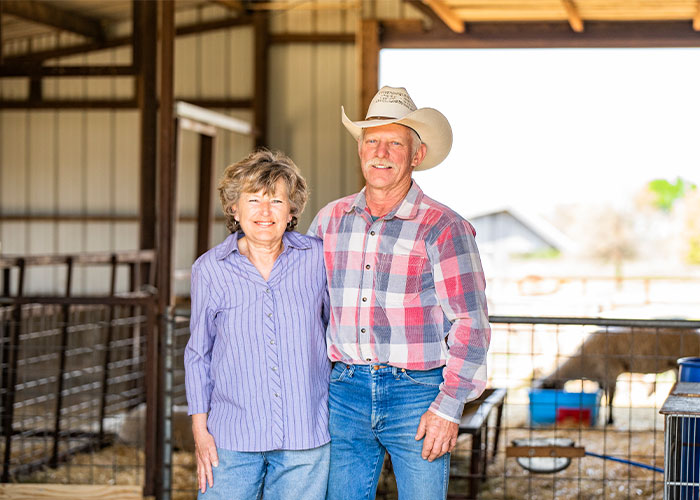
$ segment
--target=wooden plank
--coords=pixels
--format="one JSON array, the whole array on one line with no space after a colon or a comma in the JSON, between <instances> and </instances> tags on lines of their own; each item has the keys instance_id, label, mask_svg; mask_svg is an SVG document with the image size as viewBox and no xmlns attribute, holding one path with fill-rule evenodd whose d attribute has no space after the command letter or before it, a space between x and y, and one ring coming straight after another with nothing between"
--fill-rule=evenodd
<instances>
[{"instance_id":1,"label":"wooden plank","mask_svg":"<svg viewBox=\"0 0 700 500\"><path fill-rule=\"evenodd\" d=\"M455 33L450 31L434 29L426 32L420 37L395 29L395 24L385 25L382 34L382 48L549 48L574 47L700 47L700 34L692 29L689 21L631 22L586 21L586 30L582 33L574 33L567 22L533 22L487 23L469 22L469 29L464 33Z\"/></svg>"},{"instance_id":2,"label":"wooden plank","mask_svg":"<svg viewBox=\"0 0 700 500\"><path fill-rule=\"evenodd\" d=\"M50 26L98 40L104 39L104 32L101 24L99 20L88 17L74 11L67 11L47 2L41 2L33 0L3 0L3 12L9 14L41 24Z\"/></svg>"},{"instance_id":3,"label":"wooden plank","mask_svg":"<svg viewBox=\"0 0 700 500\"><path fill-rule=\"evenodd\" d=\"M442 0L423 0L424 3L431 8L444 24L454 32L461 33L465 31L465 27L463 19L448 5Z\"/></svg>"},{"instance_id":4,"label":"wooden plank","mask_svg":"<svg viewBox=\"0 0 700 500\"><path fill-rule=\"evenodd\" d=\"M527 458L540 457L544 457L551 458L558 457L577 458L585 456L585 447L563 446L534 446L530 447L526 446L510 446L506 448L506 457L523 457Z\"/></svg>"},{"instance_id":5,"label":"wooden plank","mask_svg":"<svg viewBox=\"0 0 700 500\"><path fill-rule=\"evenodd\" d=\"M267 13L259 12L254 15L254 77L253 83L254 89L253 105L255 136L255 147L268 146L268 123L267 119L268 109L268 94L269 88L268 81L269 69L268 65L269 53L269 19Z\"/></svg>"},{"instance_id":6,"label":"wooden plank","mask_svg":"<svg viewBox=\"0 0 700 500\"><path fill-rule=\"evenodd\" d=\"M696 11L695 15L693 19L693 29L696 31L700 31L700 0L697 1Z\"/></svg>"},{"instance_id":7,"label":"wooden plank","mask_svg":"<svg viewBox=\"0 0 700 500\"><path fill-rule=\"evenodd\" d=\"M584 25L580 15L576 6L572 0L562 0L563 5L567 13L568 21L573 31L579 33L584 31Z\"/></svg>"}]
</instances>

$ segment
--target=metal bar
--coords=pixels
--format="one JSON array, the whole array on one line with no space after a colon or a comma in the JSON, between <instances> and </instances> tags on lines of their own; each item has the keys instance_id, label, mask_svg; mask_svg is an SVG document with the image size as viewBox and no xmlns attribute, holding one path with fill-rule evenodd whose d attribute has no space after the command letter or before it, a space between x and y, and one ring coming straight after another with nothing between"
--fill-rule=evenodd
<instances>
[{"instance_id":1,"label":"metal bar","mask_svg":"<svg viewBox=\"0 0 700 500\"><path fill-rule=\"evenodd\" d=\"M51 254L27 256L27 257L7 255L0 258L0 268L18 266L20 259L25 266L62 265L66 264L70 258L75 265L89 265L111 264L112 255L116 255L117 260L120 264L137 263L145 261L152 262L155 260L155 251L150 249L144 250L134 250L118 251L113 253L103 252L88 252L76 254Z\"/></svg>"},{"instance_id":2,"label":"metal bar","mask_svg":"<svg viewBox=\"0 0 700 500\"><path fill-rule=\"evenodd\" d=\"M111 346L113 335L113 322L115 307L112 303L108 308L108 320L104 350L105 348L102 376L101 388L102 387L100 407L99 440L100 444L105 442L104 430L105 412L107 401L109 373L109 366L111 362ZM116 285L118 266L117 256L113 253L110 281L110 296L114 296L116 289Z\"/></svg>"},{"instance_id":3,"label":"metal bar","mask_svg":"<svg viewBox=\"0 0 700 500\"><path fill-rule=\"evenodd\" d=\"M633 319L583 318L560 317L490 316L488 320L492 323L517 324L541 324L564 325L587 325L610 326L644 327L649 328L684 328L693 329L700 328L700 321L678 320L655 320Z\"/></svg>"},{"instance_id":4,"label":"metal bar","mask_svg":"<svg viewBox=\"0 0 700 500\"><path fill-rule=\"evenodd\" d=\"M231 117L203 108L194 105L186 102L179 101L175 103L175 115L179 118L189 118L193 120L207 124L213 125L217 127L246 135L252 134L252 127L248 122Z\"/></svg>"},{"instance_id":5,"label":"metal bar","mask_svg":"<svg viewBox=\"0 0 700 500\"><path fill-rule=\"evenodd\" d=\"M9 297L11 292L11 271L10 267L4 267L3 270L3 286L2 297Z\"/></svg>"},{"instance_id":6,"label":"metal bar","mask_svg":"<svg viewBox=\"0 0 700 500\"><path fill-rule=\"evenodd\" d=\"M70 317L70 304L64 304L62 307L62 316L63 324L60 337L59 346L59 368L57 380L56 405L54 424L54 439L52 456L49 462L51 467L57 467L59 459L60 433L61 425L61 411L63 403L63 394L64 378L66 366L66 355ZM66 261L67 266L65 296L66 298L70 297L72 288L73 266L73 261L70 256Z\"/></svg>"},{"instance_id":7,"label":"metal bar","mask_svg":"<svg viewBox=\"0 0 700 500\"><path fill-rule=\"evenodd\" d=\"M81 76L98 77L131 76L136 74L136 69L131 65L102 65L54 66L39 66L31 64L17 64L13 65L3 65L0 69L0 77L19 77L23 76L36 77L72 77Z\"/></svg>"},{"instance_id":8,"label":"metal bar","mask_svg":"<svg viewBox=\"0 0 700 500\"><path fill-rule=\"evenodd\" d=\"M122 306L130 306L128 305L140 306L148 302L152 298L152 294L140 292L136 292L128 296L120 296L116 297L106 296L80 296L68 297L46 296L33 296L5 298L0 298L0 304L8 305L19 304L45 304L68 305L78 304L85 305L108 305L112 304Z\"/></svg>"},{"instance_id":9,"label":"metal bar","mask_svg":"<svg viewBox=\"0 0 700 500\"><path fill-rule=\"evenodd\" d=\"M12 444L12 430L14 415L15 387L17 383L17 371L21 314L21 304L15 301L22 296L24 291L25 265L24 260L20 259L17 264L18 268L18 287L11 319L9 332L4 345L3 356L3 387L4 391L3 404L2 424L5 441L2 482L9 482L10 474L10 463Z\"/></svg>"},{"instance_id":10,"label":"metal bar","mask_svg":"<svg viewBox=\"0 0 700 500\"><path fill-rule=\"evenodd\" d=\"M147 320L146 327L147 349L146 356L147 361L145 369L146 411L145 458L145 473L144 496L155 496L157 491L156 480L158 467L157 452L158 441L156 435L158 431L158 375L158 332L156 327L154 306L146 306Z\"/></svg>"},{"instance_id":11,"label":"metal bar","mask_svg":"<svg viewBox=\"0 0 700 500\"><path fill-rule=\"evenodd\" d=\"M214 173L213 164L213 138L206 135L199 135L199 183L198 206L197 231L197 236L195 252L195 259L208 250L213 220L212 201L212 192L214 181L213 177Z\"/></svg>"}]
</instances>

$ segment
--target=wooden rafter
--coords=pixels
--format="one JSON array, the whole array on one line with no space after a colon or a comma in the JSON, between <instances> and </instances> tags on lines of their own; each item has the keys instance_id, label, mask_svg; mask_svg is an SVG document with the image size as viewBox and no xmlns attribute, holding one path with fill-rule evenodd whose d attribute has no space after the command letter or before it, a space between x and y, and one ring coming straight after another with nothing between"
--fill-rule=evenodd
<instances>
[{"instance_id":1,"label":"wooden rafter","mask_svg":"<svg viewBox=\"0 0 700 500\"><path fill-rule=\"evenodd\" d=\"M235 12L243 13L245 10L242 0L208 0L212 3L223 6Z\"/></svg>"},{"instance_id":2,"label":"wooden rafter","mask_svg":"<svg viewBox=\"0 0 700 500\"><path fill-rule=\"evenodd\" d=\"M76 33L95 40L100 40L104 39L104 30L99 20L88 17L72 11L65 10L47 2L42 2L34 0L3 0L2 4L3 13L13 15L36 23L50 26L74 33Z\"/></svg>"},{"instance_id":3,"label":"wooden rafter","mask_svg":"<svg viewBox=\"0 0 700 500\"><path fill-rule=\"evenodd\" d=\"M446 3L442 0L422 0L424 4L430 7L435 13L450 29L456 33L463 33L465 30L464 22L454 10Z\"/></svg>"},{"instance_id":4,"label":"wooden rafter","mask_svg":"<svg viewBox=\"0 0 700 500\"><path fill-rule=\"evenodd\" d=\"M562 3L567 13L568 21L571 27L574 32L580 33L584 31L584 26L583 21L580 16L577 8L573 0L562 0Z\"/></svg>"},{"instance_id":5,"label":"wooden rafter","mask_svg":"<svg viewBox=\"0 0 700 500\"><path fill-rule=\"evenodd\" d=\"M700 0L697 1L696 11L695 15L693 19L693 29L696 31L700 31Z\"/></svg>"}]
</instances>

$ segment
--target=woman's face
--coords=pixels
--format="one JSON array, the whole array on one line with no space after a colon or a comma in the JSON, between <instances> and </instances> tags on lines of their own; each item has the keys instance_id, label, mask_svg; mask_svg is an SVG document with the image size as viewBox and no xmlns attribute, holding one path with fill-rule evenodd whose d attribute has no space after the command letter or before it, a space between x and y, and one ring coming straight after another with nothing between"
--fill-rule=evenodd
<instances>
[{"instance_id":1,"label":"woman's face","mask_svg":"<svg viewBox=\"0 0 700 500\"><path fill-rule=\"evenodd\" d=\"M279 180L276 185L274 194L265 194L262 190L256 193L243 192L234 206L235 216L239 222L246 238L252 243L265 244L273 244L280 243L287 225L291 220L291 208L286 187L283 181Z\"/></svg>"}]
</instances>

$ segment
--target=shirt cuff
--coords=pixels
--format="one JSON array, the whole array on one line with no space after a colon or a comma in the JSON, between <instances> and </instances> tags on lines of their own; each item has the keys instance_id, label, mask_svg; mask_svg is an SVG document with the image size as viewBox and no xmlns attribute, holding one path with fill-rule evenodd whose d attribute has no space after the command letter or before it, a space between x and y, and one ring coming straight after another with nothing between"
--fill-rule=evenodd
<instances>
[{"instance_id":1,"label":"shirt cuff","mask_svg":"<svg viewBox=\"0 0 700 500\"><path fill-rule=\"evenodd\" d=\"M449 396L442 392L440 392L429 408L432 412L445 419L455 423L460 423L465 404L465 403Z\"/></svg>"}]
</instances>

